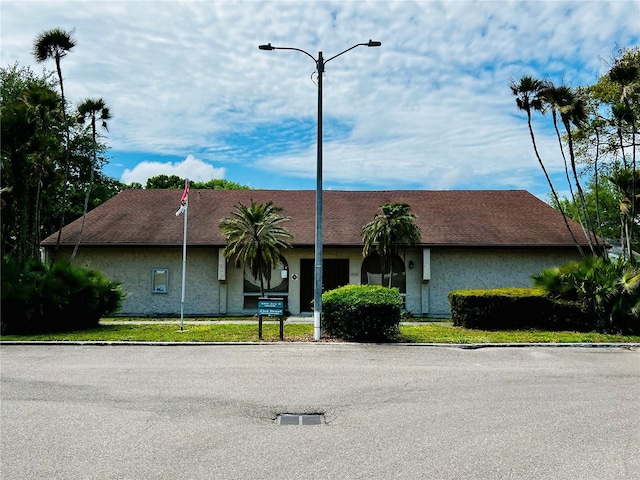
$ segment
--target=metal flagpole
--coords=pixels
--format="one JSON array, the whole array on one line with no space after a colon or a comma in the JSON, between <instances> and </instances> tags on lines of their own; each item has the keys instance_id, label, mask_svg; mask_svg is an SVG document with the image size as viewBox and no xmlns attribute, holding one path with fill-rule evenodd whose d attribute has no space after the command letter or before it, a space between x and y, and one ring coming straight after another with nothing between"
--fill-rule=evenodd
<instances>
[{"instance_id":1,"label":"metal flagpole","mask_svg":"<svg viewBox=\"0 0 640 480\"><path fill-rule=\"evenodd\" d=\"M188 209L188 178L185 181L185 189L186 195L184 199L184 228L183 237L182 270L181 302L181 307L180 330L182 332L184 328L184 306L185 300L186 278L186 268L187 246L187 231Z\"/></svg>"}]
</instances>

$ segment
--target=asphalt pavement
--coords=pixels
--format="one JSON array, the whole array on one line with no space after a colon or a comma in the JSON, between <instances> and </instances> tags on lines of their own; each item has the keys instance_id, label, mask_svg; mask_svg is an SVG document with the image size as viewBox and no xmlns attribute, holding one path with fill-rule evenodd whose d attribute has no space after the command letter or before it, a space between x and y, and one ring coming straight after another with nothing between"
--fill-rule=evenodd
<instances>
[{"instance_id":1,"label":"asphalt pavement","mask_svg":"<svg viewBox=\"0 0 640 480\"><path fill-rule=\"evenodd\" d=\"M258 343L251 345L96 346L92 345L0 345L0 479L431 479L640 479L640 351L633 347L586 348L510 347L470 349L426 346L325 343ZM317 425L279 425L278 414L322 415Z\"/></svg>"}]
</instances>

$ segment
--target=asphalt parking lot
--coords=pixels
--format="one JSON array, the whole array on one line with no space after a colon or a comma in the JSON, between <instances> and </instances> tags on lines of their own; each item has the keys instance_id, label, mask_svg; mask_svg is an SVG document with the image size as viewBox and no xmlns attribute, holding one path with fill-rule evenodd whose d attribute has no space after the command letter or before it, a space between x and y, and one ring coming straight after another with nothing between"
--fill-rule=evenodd
<instances>
[{"instance_id":1,"label":"asphalt parking lot","mask_svg":"<svg viewBox=\"0 0 640 480\"><path fill-rule=\"evenodd\" d=\"M569 479L640 479L640 351L632 348L567 348L537 347L468 349L398 345L277 343L265 345L172 346L8 345L0 346L1 479ZM323 414L318 425L284 425L275 420L281 414Z\"/></svg>"}]
</instances>

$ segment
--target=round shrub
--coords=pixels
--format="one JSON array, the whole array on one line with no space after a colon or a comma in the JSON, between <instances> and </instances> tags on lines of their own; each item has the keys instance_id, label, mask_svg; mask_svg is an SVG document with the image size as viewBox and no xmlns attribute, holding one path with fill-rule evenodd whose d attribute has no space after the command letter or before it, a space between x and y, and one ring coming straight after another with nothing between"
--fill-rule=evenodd
<instances>
[{"instance_id":1,"label":"round shrub","mask_svg":"<svg viewBox=\"0 0 640 480\"><path fill-rule=\"evenodd\" d=\"M322 297L323 303L323 327L326 334L333 337L357 341L388 341L398 334L401 317L402 299L398 289L371 285L348 285L324 293Z\"/></svg>"},{"instance_id":2,"label":"round shrub","mask_svg":"<svg viewBox=\"0 0 640 480\"><path fill-rule=\"evenodd\" d=\"M102 316L111 314L119 310L125 295L118 282L111 281L98 271L78 267L62 262L49 267L36 260L30 260L22 264L14 259L2 258L2 302L0 328L1 334L33 334L84 329L97 326Z\"/></svg>"}]
</instances>

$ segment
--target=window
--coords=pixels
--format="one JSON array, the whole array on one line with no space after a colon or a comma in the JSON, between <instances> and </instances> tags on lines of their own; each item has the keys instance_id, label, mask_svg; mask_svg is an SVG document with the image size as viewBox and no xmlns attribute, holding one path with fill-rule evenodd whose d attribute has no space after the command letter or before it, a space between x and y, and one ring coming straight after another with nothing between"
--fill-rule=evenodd
<instances>
[{"instance_id":1,"label":"window","mask_svg":"<svg viewBox=\"0 0 640 480\"><path fill-rule=\"evenodd\" d=\"M272 268L270 281L265 280L264 287L265 296L280 297L284 297L285 301L285 309L287 305L287 298L289 290L289 283L288 266L285 259L282 256L279 263L276 268ZM258 299L261 293L260 280L254 278L249 269L245 265L244 272L244 289L243 287L244 302L243 309L258 309Z\"/></svg>"},{"instance_id":2,"label":"window","mask_svg":"<svg viewBox=\"0 0 640 480\"><path fill-rule=\"evenodd\" d=\"M389 286L389 274L390 270L388 266L383 272L381 257L376 253L372 253L363 261L361 269L361 284ZM401 294L406 294L406 274L405 265L400 256L396 255L393 260L393 265L391 281L391 287L397 288Z\"/></svg>"},{"instance_id":3,"label":"window","mask_svg":"<svg viewBox=\"0 0 640 480\"><path fill-rule=\"evenodd\" d=\"M168 269L153 269L152 274L152 293L168 293Z\"/></svg>"}]
</instances>

